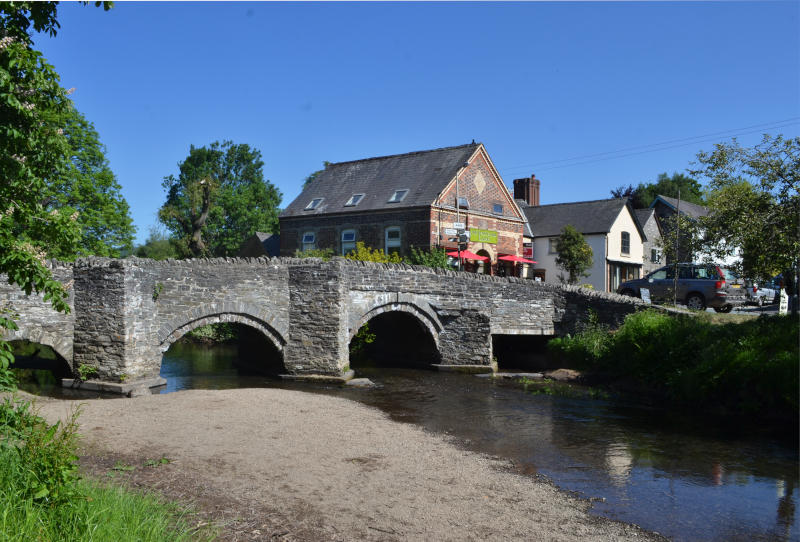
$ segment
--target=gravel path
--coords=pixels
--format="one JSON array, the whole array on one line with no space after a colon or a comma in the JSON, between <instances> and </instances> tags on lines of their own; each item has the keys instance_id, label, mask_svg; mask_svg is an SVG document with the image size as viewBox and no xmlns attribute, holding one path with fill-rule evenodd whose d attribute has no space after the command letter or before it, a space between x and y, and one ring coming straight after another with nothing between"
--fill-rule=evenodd
<instances>
[{"instance_id":1,"label":"gravel path","mask_svg":"<svg viewBox=\"0 0 800 542\"><path fill-rule=\"evenodd\" d=\"M243 389L218 391L198 390L125 399L77 401L37 399L43 415L54 421L81 403L80 427L84 438L82 464L89 473L117 475L111 468L118 461L137 466L127 482L194 503L208 519L222 526L222 540L576 540L653 540L659 537L632 526L587 515L589 504L536 479L514 473L508 463L457 448L445 437L431 434L411 425L394 422L381 412L346 399L279 389ZM156 468L143 466L148 459L170 458L170 463Z\"/></svg>"}]
</instances>

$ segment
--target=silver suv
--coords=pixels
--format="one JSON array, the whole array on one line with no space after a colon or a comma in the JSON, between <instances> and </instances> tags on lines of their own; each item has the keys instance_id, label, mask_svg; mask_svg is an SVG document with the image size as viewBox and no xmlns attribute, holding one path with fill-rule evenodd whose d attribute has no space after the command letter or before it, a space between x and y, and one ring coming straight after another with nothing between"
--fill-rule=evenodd
<instances>
[{"instance_id":1,"label":"silver suv","mask_svg":"<svg viewBox=\"0 0 800 542\"><path fill-rule=\"evenodd\" d=\"M727 279L726 275L731 276L727 270L715 264L682 263L677 265L678 278L675 282L675 265L664 266L641 278L622 283L617 290L618 294L641 297L641 289L646 288L654 301L669 302L676 298L679 303L684 303L689 309L703 310L708 306L721 313L730 312L734 306L744 303L744 290L741 285ZM677 296L674 294L677 283Z\"/></svg>"}]
</instances>

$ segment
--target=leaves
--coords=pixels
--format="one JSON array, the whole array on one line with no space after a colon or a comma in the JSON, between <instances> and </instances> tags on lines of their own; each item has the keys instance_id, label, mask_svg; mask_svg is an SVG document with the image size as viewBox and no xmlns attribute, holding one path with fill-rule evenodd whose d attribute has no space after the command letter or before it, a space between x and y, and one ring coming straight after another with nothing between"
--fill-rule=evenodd
<instances>
[{"instance_id":1,"label":"leaves","mask_svg":"<svg viewBox=\"0 0 800 542\"><path fill-rule=\"evenodd\" d=\"M555 260L557 266L568 273L568 277L567 281L571 284L577 283L581 277L585 277L589 276L586 271L593 265L593 251L580 232L571 225L568 224L563 228L560 236L558 237L556 249L558 253Z\"/></svg>"}]
</instances>

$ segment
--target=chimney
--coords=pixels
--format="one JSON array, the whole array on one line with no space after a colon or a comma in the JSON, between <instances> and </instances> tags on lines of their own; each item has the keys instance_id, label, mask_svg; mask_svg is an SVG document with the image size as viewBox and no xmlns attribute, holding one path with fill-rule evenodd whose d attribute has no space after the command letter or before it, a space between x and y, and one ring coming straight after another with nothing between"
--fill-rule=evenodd
<instances>
[{"instance_id":1,"label":"chimney","mask_svg":"<svg viewBox=\"0 0 800 542\"><path fill-rule=\"evenodd\" d=\"M530 178L515 179L513 182L514 190L514 199L520 199L525 201L530 206L540 206L540 180L535 178L535 174L532 174Z\"/></svg>"}]
</instances>

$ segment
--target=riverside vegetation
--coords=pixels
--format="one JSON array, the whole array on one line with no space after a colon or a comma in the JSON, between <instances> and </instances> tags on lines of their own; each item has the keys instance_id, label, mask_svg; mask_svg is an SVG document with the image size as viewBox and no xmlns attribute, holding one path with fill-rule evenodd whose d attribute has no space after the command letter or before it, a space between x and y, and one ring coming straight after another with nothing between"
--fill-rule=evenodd
<instances>
[{"instance_id":1,"label":"riverside vegetation","mask_svg":"<svg viewBox=\"0 0 800 542\"><path fill-rule=\"evenodd\" d=\"M609 377L616 382L625 382L678 406L726 414L735 414L753 418L798 422L798 340L800 326L795 316L771 316L730 323L721 323L705 316L667 315L651 309L629 315L618 330L613 331L600 324L591 315L584 329L574 335L551 340L548 345L550 354L560 361L599 376Z\"/></svg>"}]
</instances>

